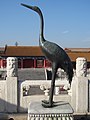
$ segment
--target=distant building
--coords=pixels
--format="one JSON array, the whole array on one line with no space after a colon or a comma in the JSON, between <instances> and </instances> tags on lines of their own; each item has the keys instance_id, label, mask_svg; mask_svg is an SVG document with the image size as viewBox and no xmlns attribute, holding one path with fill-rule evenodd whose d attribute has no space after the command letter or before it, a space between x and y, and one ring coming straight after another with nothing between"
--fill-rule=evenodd
<instances>
[{"instance_id":1,"label":"distant building","mask_svg":"<svg viewBox=\"0 0 90 120\"><path fill-rule=\"evenodd\" d=\"M7 57L17 57L18 59L18 67L21 68L40 68L51 67L51 62L48 60L47 59L42 52L39 46L6 46L2 48L0 48L0 68L6 68L6 61ZM65 50L71 59L72 62L75 69L76 63L76 59L79 57L85 57L87 60L88 64L88 68L90 68L90 48L65 48Z\"/></svg>"}]
</instances>

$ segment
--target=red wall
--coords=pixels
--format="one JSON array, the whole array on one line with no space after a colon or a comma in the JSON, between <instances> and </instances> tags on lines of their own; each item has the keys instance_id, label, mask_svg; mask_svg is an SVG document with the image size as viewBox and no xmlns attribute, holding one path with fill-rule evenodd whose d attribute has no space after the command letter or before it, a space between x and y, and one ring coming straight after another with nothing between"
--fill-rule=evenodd
<instances>
[{"instance_id":1,"label":"red wall","mask_svg":"<svg viewBox=\"0 0 90 120\"><path fill-rule=\"evenodd\" d=\"M51 62L45 59L46 60L42 59L18 59L18 68L38 68L51 67ZM4 59L0 59L0 69L2 65L4 69L5 67L6 69L6 65L7 63L5 62L8 62Z\"/></svg>"},{"instance_id":2,"label":"red wall","mask_svg":"<svg viewBox=\"0 0 90 120\"><path fill-rule=\"evenodd\" d=\"M6 64L7 64L5 59L0 59L0 69L1 67L6 68Z\"/></svg>"},{"instance_id":3,"label":"red wall","mask_svg":"<svg viewBox=\"0 0 90 120\"><path fill-rule=\"evenodd\" d=\"M33 68L34 64L34 61L31 59L23 59L23 68Z\"/></svg>"},{"instance_id":4,"label":"red wall","mask_svg":"<svg viewBox=\"0 0 90 120\"><path fill-rule=\"evenodd\" d=\"M51 62L48 60L46 60L45 65L45 67L51 67Z\"/></svg>"}]
</instances>

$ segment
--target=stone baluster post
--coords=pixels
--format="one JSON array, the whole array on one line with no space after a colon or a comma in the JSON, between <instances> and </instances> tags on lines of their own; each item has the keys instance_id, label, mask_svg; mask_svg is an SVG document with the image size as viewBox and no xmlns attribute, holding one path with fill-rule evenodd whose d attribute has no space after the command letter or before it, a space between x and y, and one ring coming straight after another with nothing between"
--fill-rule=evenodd
<instances>
[{"instance_id":1,"label":"stone baluster post","mask_svg":"<svg viewBox=\"0 0 90 120\"><path fill-rule=\"evenodd\" d=\"M86 113L88 110L88 80L86 76L87 74L87 60L85 58L81 57L80 57L76 59L76 75L73 79L72 81L71 92L72 90L71 94L72 92L71 97L71 102L75 112L82 113Z\"/></svg>"},{"instance_id":2,"label":"stone baluster post","mask_svg":"<svg viewBox=\"0 0 90 120\"><path fill-rule=\"evenodd\" d=\"M7 88L6 92L7 98L6 96L7 102L6 108L7 112L12 112L10 113L14 112L17 112L17 106L18 102L17 97L18 99L17 95L18 97L17 92L18 92L17 88L17 84L18 70L18 62L16 57L8 57L7 60L7 73L6 84Z\"/></svg>"}]
</instances>

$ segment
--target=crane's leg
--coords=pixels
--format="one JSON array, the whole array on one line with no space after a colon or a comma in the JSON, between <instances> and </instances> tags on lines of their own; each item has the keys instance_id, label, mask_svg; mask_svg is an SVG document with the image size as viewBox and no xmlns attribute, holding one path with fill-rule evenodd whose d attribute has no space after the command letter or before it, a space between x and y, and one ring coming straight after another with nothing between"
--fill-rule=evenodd
<instances>
[{"instance_id":1,"label":"crane's leg","mask_svg":"<svg viewBox=\"0 0 90 120\"><path fill-rule=\"evenodd\" d=\"M53 107L53 97L55 84L55 80L57 69L57 65L58 64L54 63L52 65L52 76L51 87L50 92L49 101L43 101L42 106L47 107Z\"/></svg>"}]
</instances>

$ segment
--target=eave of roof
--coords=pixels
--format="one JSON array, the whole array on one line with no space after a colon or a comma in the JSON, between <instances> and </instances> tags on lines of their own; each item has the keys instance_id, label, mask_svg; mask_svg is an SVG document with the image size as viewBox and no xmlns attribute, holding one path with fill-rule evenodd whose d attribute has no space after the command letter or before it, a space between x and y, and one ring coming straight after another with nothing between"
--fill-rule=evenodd
<instances>
[{"instance_id":1,"label":"eave of roof","mask_svg":"<svg viewBox=\"0 0 90 120\"><path fill-rule=\"evenodd\" d=\"M40 46L7 46L3 49L4 53L0 54L0 56L5 57L40 57L45 55L43 54L40 48ZM84 57L88 60L86 61L90 61L90 48L65 48L65 50L71 59L72 61L76 61L76 58L79 57Z\"/></svg>"},{"instance_id":2,"label":"eave of roof","mask_svg":"<svg viewBox=\"0 0 90 120\"><path fill-rule=\"evenodd\" d=\"M90 52L90 48L65 48L65 51L68 52Z\"/></svg>"},{"instance_id":3,"label":"eave of roof","mask_svg":"<svg viewBox=\"0 0 90 120\"><path fill-rule=\"evenodd\" d=\"M7 46L6 53L5 51L5 56L44 56L39 46Z\"/></svg>"}]
</instances>

